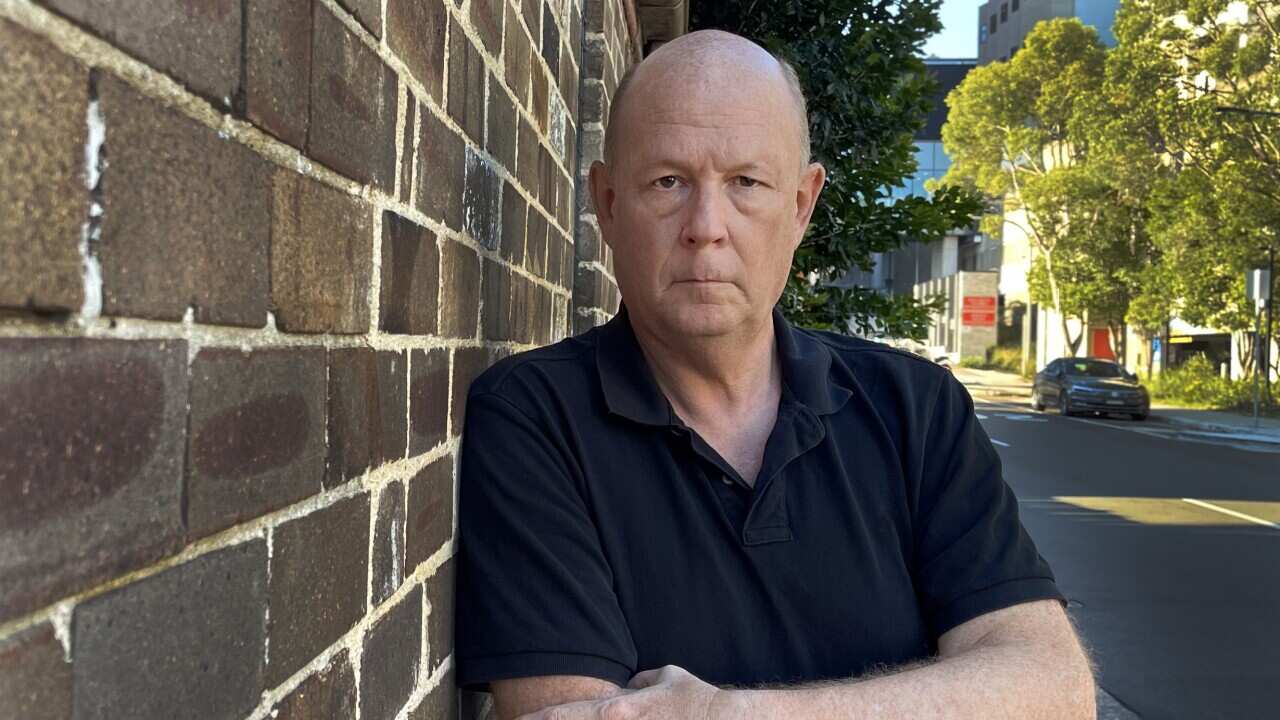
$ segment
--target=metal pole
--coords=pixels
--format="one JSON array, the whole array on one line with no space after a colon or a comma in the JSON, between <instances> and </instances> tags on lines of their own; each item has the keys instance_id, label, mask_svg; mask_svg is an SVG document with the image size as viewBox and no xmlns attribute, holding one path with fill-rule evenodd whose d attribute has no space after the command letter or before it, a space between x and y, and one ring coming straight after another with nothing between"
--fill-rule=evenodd
<instances>
[{"instance_id":1,"label":"metal pole","mask_svg":"<svg viewBox=\"0 0 1280 720\"><path fill-rule=\"evenodd\" d=\"M1259 376L1260 378L1259 365L1262 357L1261 348L1261 306L1256 306L1255 319L1254 364L1253 420L1255 429L1259 428L1259 402L1260 396L1259 387Z\"/></svg>"},{"instance_id":2,"label":"metal pole","mask_svg":"<svg viewBox=\"0 0 1280 720\"><path fill-rule=\"evenodd\" d=\"M1268 290L1267 306L1267 339L1265 347L1265 371L1267 404L1268 408L1273 407L1275 399L1272 394L1270 375L1272 341L1274 340L1273 309L1275 302L1275 294L1273 290L1276 283L1275 264L1275 247L1274 242L1268 249L1269 275L1270 286Z\"/></svg>"}]
</instances>

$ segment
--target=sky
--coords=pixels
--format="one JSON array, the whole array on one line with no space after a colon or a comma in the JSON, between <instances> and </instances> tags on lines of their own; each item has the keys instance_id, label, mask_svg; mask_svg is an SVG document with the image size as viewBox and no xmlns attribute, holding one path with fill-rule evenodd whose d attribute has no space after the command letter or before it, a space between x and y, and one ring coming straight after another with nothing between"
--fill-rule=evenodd
<instances>
[{"instance_id":1,"label":"sky","mask_svg":"<svg viewBox=\"0 0 1280 720\"><path fill-rule=\"evenodd\" d=\"M923 50L923 56L934 55L941 58L976 58L978 29L977 24L977 8L982 4L980 0L943 0L940 12L940 19L943 25L943 30L926 41Z\"/></svg>"}]
</instances>

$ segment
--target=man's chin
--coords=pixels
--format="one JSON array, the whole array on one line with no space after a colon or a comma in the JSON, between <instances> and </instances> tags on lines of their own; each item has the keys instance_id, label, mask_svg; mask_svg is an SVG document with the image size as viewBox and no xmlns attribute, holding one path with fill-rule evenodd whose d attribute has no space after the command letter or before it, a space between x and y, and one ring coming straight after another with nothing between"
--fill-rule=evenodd
<instances>
[{"instance_id":1,"label":"man's chin","mask_svg":"<svg viewBox=\"0 0 1280 720\"><path fill-rule=\"evenodd\" d=\"M668 317L669 324L676 331L687 337L713 337L731 334L739 330L746 319L747 311L743 306L723 304L694 304L676 308Z\"/></svg>"}]
</instances>

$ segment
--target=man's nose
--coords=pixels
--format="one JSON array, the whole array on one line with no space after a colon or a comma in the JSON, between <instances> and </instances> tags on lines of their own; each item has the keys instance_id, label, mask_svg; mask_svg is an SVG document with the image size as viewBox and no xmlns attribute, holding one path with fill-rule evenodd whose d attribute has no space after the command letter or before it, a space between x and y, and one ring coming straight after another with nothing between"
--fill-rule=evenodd
<instances>
[{"instance_id":1,"label":"man's nose","mask_svg":"<svg viewBox=\"0 0 1280 720\"><path fill-rule=\"evenodd\" d=\"M720 243L727 239L727 215L729 208L725 205L728 201L722 192L706 186L698 186L690 196L690 203L682 233L681 242L693 246L697 246Z\"/></svg>"}]
</instances>

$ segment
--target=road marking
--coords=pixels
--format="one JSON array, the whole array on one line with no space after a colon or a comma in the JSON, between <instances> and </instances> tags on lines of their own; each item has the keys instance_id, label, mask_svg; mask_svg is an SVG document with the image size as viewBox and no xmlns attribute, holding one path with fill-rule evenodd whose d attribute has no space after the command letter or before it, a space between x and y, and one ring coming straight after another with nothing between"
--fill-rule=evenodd
<instances>
[{"instance_id":1,"label":"road marking","mask_svg":"<svg viewBox=\"0 0 1280 720\"><path fill-rule=\"evenodd\" d=\"M1280 524L1275 523L1243 513L1228 509L1211 503L1190 498L1181 498L1184 502L1244 520L1253 523L1274 529L1280 530Z\"/></svg>"},{"instance_id":2,"label":"road marking","mask_svg":"<svg viewBox=\"0 0 1280 720\"><path fill-rule=\"evenodd\" d=\"M1003 419L1019 422L1040 423L1047 423L1048 419L1022 413L1002 413L997 416Z\"/></svg>"},{"instance_id":3,"label":"road marking","mask_svg":"<svg viewBox=\"0 0 1280 720\"><path fill-rule=\"evenodd\" d=\"M988 416L981 413L975 413L976 417L980 420L984 420L989 419Z\"/></svg>"},{"instance_id":4,"label":"road marking","mask_svg":"<svg viewBox=\"0 0 1280 720\"><path fill-rule=\"evenodd\" d=\"M1011 447L1010 444L990 437L991 442L1002 447Z\"/></svg>"}]
</instances>

